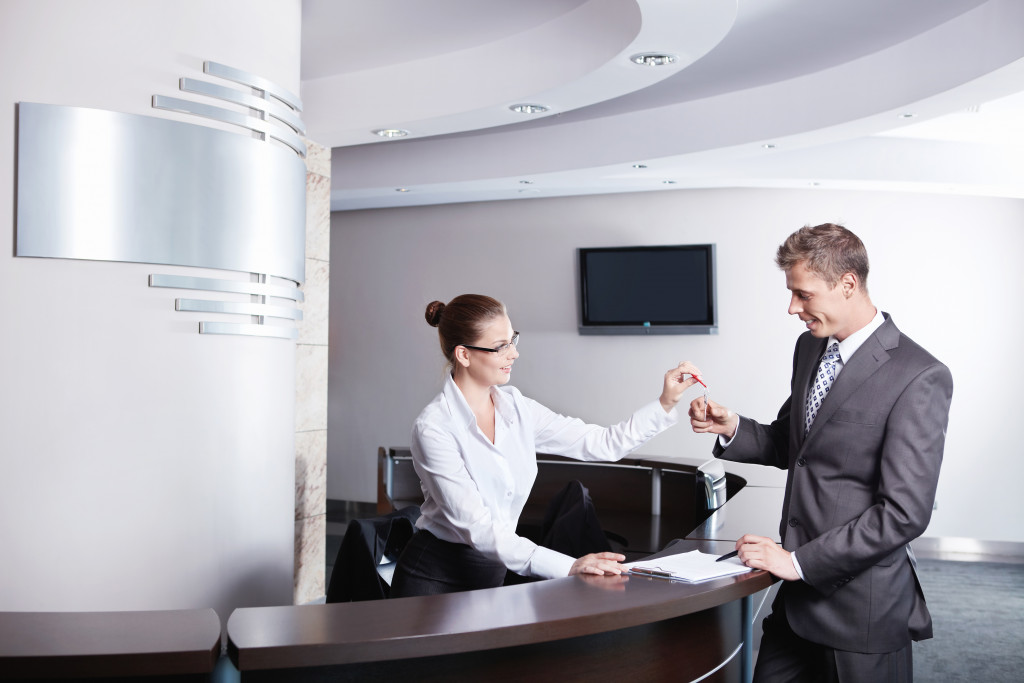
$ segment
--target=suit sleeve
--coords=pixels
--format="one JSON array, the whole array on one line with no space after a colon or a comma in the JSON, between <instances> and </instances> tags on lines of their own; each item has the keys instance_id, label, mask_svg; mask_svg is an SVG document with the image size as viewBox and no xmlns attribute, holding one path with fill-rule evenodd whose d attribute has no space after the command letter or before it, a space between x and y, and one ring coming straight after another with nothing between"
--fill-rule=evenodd
<instances>
[{"instance_id":1,"label":"suit sleeve","mask_svg":"<svg viewBox=\"0 0 1024 683\"><path fill-rule=\"evenodd\" d=\"M794 352L790 397L782 405L775 420L767 426L740 415L740 423L734 439L727 448L721 446L720 441L716 437L713 452L714 457L732 461L776 467L780 469L789 469L789 441L793 385L796 375L796 367L800 346L798 342Z\"/></svg>"},{"instance_id":2,"label":"suit sleeve","mask_svg":"<svg viewBox=\"0 0 1024 683\"><path fill-rule=\"evenodd\" d=\"M847 523L833 527L802 545L796 550L806 583L827 596L868 568L881 562L924 532L930 519L942 458L952 392L952 376L945 366L937 362L928 366L909 382L892 407L886 422L879 463L879 480L873 504Z\"/></svg>"}]
</instances>

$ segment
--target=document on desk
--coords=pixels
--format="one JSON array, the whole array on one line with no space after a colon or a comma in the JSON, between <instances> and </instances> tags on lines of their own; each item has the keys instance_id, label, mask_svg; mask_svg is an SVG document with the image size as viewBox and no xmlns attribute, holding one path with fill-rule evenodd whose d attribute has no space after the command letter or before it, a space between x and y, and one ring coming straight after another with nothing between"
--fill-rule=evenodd
<instances>
[{"instance_id":1,"label":"document on desk","mask_svg":"<svg viewBox=\"0 0 1024 683\"><path fill-rule=\"evenodd\" d=\"M665 556L646 561L631 562L624 565L632 575L660 578L695 583L740 574L753 570L744 565L735 557L718 562L718 556L695 551Z\"/></svg>"}]
</instances>

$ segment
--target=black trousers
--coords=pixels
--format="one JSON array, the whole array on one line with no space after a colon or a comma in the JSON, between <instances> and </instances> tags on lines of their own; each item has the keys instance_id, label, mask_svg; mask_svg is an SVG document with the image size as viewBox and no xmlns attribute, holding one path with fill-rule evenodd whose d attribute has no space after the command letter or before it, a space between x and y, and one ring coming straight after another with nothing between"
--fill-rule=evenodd
<instances>
[{"instance_id":1,"label":"black trousers","mask_svg":"<svg viewBox=\"0 0 1024 683\"><path fill-rule=\"evenodd\" d=\"M763 633L753 678L754 683L911 683L913 679L912 660L912 645L887 653L861 653L838 650L806 640L793 632L786 616L783 596L781 591L773 606L773 612L763 621Z\"/></svg>"},{"instance_id":2,"label":"black trousers","mask_svg":"<svg viewBox=\"0 0 1024 683\"><path fill-rule=\"evenodd\" d=\"M398 559L392 581L389 598L440 594L496 587L503 585L507 570L504 565L489 559L468 545L449 542L438 538L428 531L420 529L416 531Z\"/></svg>"}]
</instances>

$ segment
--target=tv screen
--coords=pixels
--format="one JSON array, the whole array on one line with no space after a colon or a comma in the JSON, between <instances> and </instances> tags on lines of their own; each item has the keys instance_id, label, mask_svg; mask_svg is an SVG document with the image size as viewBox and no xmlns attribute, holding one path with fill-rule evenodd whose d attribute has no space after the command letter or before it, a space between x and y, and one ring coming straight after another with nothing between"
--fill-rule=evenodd
<instances>
[{"instance_id":1,"label":"tv screen","mask_svg":"<svg viewBox=\"0 0 1024 683\"><path fill-rule=\"evenodd\" d=\"M581 334L712 334L717 332L717 317L715 279L715 244L631 247L579 248L578 253L580 292L580 319L579 330Z\"/></svg>"}]
</instances>

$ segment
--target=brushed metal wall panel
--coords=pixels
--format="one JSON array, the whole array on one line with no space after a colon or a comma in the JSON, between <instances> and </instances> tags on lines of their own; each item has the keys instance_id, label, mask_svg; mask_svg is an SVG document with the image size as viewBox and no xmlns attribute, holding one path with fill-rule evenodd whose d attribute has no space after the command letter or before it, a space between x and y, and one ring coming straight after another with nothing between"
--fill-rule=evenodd
<instances>
[{"instance_id":1,"label":"brushed metal wall panel","mask_svg":"<svg viewBox=\"0 0 1024 683\"><path fill-rule=\"evenodd\" d=\"M261 76L216 62L206 61L204 65L204 72L208 74L246 85L266 92L283 102L296 111L302 111L303 105L299 97L280 85Z\"/></svg>"},{"instance_id":2,"label":"brushed metal wall panel","mask_svg":"<svg viewBox=\"0 0 1024 683\"><path fill-rule=\"evenodd\" d=\"M180 91L211 97L265 112L270 116L287 125L295 132L299 134L305 134L305 126L301 119L289 108L275 100L270 100L243 93L239 90L195 79L182 77L179 82Z\"/></svg>"},{"instance_id":3,"label":"brushed metal wall panel","mask_svg":"<svg viewBox=\"0 0 1024 683\"><path fill-rule=\"evenodd\" d=\"M175 310L193 312L208 312L259 316L295 320L302 320L302 313L298 308L255 303L234 302L199 299L190 299L178 298L175 303Z\"/></svg>"},{"instance_id":4,"label":"brushed metal wall panel","mask_svg":"<svg viewBox=\"0 0 1024 683\"><path fill-rule=\"evenodd\" d=\"M152 98L152 104L154 108L162 109L200 116L246 128L276 139L292 148L296 153L305 159L306 151L306 146L300 137L287 128L262 119L208 104L155 94Z\"/></svg>"},{"instance_id":5,"label":"brushed metal wall panel","mask_svg":"<svg viewBox=\"0 0 1024 683\"><path fill-rule=\"evenodd\" d=\"M16 255L165 264L265 273L302 283L304 279L305 203L305 167L300 157L286 149L233 133L178 121L85 108L29 103L18 104L18 166Z\"/></svg>"},{"instance_id":6,"label":"brushed metal wall panel","mask_svg":"<svg viewBox=\"0 0 1024 683\"><path fill-rule=\"evenodd\" d=\"M284 327L256 324L241 324L210 322L200 322L199 327L200 334L235 335L270 337L294 340L298 338L298 330L293 327Z\"/></svg>"},{"instance_id":7,"label":"brushed metal wall panel","mask_svg":"<svg viewBox=\"0 0 1024 683\"><path fill-rule=\"evenodd\" d=\"M150 274L149 279L149 287L156 287L239 293L289 299L301 302L305 299L303 292L295 287L284 286L253 282L163 274Z\"/></svg>"}]
</instances>

